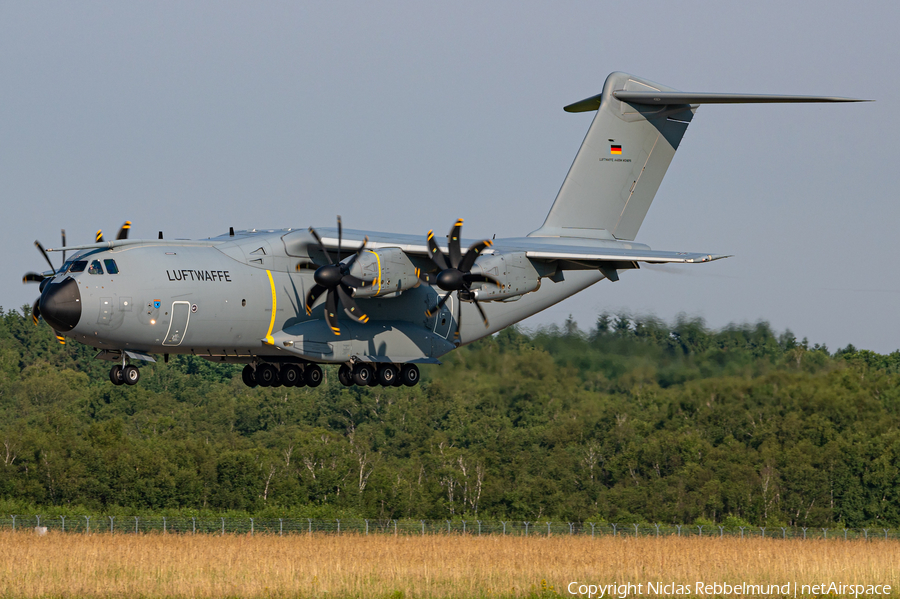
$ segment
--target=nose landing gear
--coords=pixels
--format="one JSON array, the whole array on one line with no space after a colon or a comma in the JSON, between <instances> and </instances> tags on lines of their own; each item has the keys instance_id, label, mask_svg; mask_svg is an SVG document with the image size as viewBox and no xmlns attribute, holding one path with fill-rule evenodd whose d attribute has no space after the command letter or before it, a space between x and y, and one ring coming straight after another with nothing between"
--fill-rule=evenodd
<instances>
[{"instance_id":1,"label":"nose landing gear","mask_svg":"<svg viewBox=\"0 0 900 599\"><path fill-rule=\"evenodd\" d=\"M138 368L132 365L123 366L116 364L110 371L110 379L113 384L118 386L123 384L134 385L140 380L140 372Z\"/></svg>"}]
</instances>

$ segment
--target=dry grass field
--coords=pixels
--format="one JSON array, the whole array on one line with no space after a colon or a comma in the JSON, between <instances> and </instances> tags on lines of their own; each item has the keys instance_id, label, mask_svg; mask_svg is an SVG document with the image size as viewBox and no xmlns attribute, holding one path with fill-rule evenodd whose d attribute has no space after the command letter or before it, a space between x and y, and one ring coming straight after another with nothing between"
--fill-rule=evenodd
<instances>
[{"instance_id":1,"label":"dry grass field","mask_svg":"<svg viewBox=\"0 0 900 599\"><path fill-rule=\"evenodd\" d=\"M688 584L693 595L695 583L812 584L835 582L891 585L894 596L900 588L900 543L891 541L812 541L717 538L650 538L520 537L333 535L251 536L62 534L0 531L0 597L356 597L360 598L573 596L565 591L571 581L588 584L641 583L646 596L646 581Z\"/></svg>"}]
</instances>

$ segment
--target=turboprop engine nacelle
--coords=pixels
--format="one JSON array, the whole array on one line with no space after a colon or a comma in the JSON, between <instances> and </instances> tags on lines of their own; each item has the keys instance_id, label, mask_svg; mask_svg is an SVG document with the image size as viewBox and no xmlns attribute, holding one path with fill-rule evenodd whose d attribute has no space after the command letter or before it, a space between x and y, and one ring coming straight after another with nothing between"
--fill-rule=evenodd
<instances>
[{"instance_id":1,"label":"turboprop engine nacelle","mask_svg":"<svg viewBox=\"0 0 900 599\"><path fill-rule=\"evenodd\" d=\"M415 287L419 282L415 268L404 252L398 248L380 248L372 250L365 250L357 259L351 268L349 273L366 281L366 285L355 290L354 297L362 298L381 297Z\"/></svg>"},{"instance_id":2,"label":"turboprop engine nacelle","mask_svg":"<svg viewBox=\"0 0 900 599\"><path fill-rule=\"evenodd\" d=\"M497 280L501 286L481 282L480 288L473 290L474 297L479 301L505 300L511 298L515 298L540 288L541 278L531 261L527 257L523 251L513 253L498 253L481 255L476 261L471 272L485 274Z\"/></svg>"}]
</instances>

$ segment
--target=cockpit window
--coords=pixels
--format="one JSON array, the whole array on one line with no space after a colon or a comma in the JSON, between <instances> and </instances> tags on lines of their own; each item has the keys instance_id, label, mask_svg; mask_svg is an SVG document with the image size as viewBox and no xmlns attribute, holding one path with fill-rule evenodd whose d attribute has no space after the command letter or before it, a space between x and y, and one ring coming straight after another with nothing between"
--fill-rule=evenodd
<instances>
[{"instance_id":1,"label":"cockpit window","mask_svg":"<svg viewBox=\"0 0 900 599\"><path fill-rule=\"evenodd\" d=\"M88 270L89 274L98 274L103 275L103 269L101 265L99 260L93 260L90 265Z\"/></svg>"},{"instance_id":2,"label":"cockpit window","mask_svg":"<svg viewBox=\"0 0 900 599\"><path fill-rule=\"evenodd\" d=\"M106 268L107 274L114 275L119 273L116 263L114 259L105 259L104 264Z\"/></svg>"},{"instance_id":3,"label":"cockpit window","mask_svg":"<svg viewBox=\"0 0 900 599\"><path fill-rule=\"evenodd\" d=\"M84 271L87 266L87 261L80 260L73 262L69 272L72 273L79 273Z\"/></svg>"},{"instance_id":4,"label":"cockpit window","mask_svg":"<svg viewBox=\"0 0 900 599\"><path fill-rule=\"evenodd\" d=\"M57 274L63 274L67 272L68 272L74 261L70 260L64 263L60 268Z\"/></svg>"}]
</instances>

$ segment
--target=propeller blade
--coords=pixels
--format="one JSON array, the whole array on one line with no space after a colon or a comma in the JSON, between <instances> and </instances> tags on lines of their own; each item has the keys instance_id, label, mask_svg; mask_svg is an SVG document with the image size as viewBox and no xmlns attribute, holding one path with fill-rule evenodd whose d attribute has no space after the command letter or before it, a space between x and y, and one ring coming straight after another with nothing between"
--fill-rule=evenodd
<instances>
[{"instance_id":1,"label":"propeller blade","mask_svg":"<svg viewBox=\"0 0 900 599\"><path fill-rule=\"evenodd\" d=\"M459 268L461 258L460 241L461 231L463 223L463 219L459 218L452 228L448 237L448 245L450 266L454 268Z\"/></svg>"},{"instance_id":2,"label":"propeller blade","mask_svg":"<svg viewBox=\"0 0 900 599\"><path fill-rule=\"evenodd\" d=\"M316 300L324 294L326 290L326 288L320 285L316 284L309 292L306 298L305 308L308 315L311 315L311 310Z\"/></svg>"},{"instance_id":3,"label":"propeller blade","mask_svg":"<svg viewBox=\"0 0 900 599\"><path fill-rule=\"evenodd\" d=\"M433 230L429 230L427 237L428 246L430 251L429 257L434 264L439 270L443 270L447 269L447 263L443 255L434 238Z\"/></svg>"},{"instance_id":4,"label":"propeller blade","mask_svg":"<svg viewBox=\"0 0 900 599\"><path fill-rule=\"evenodd\" d=\"M431 273L427 273L423 272L419 269L415 269L417 270L417 275L420 281L425 283L429 285L436 285L437 276Z\"/></svg>"},{"instance_id":5,"label":"propeller blade","mask_svg":"<svg viewBox=\"0 0 900 599\"><path fill-rule=\"evenodd\" d=\"M313 227L309 227L309 230L319 245L328 260L330 264L334 264L335 262L331 257L322 240L318 233L317 233Z\"/></svg>"},{"instance_id":6,"label":"propeller blade","mask_svg":"<svg viewBox=\"0 0 900 599\"><path fill-rule=\"evenodd\" d=\"M364 250L366 246L369 238L365 236L364 240L353 256L350 258L346 264L346 269L348 272L355 262L357 258L361 255Z\"/></svg>"},{"instance_id":7,"label":"propeller blade","mask_svg":"<svg viewBox=\"0 0 900 599\"><path fill-rule=\"evenodd\" d=\"M63 263L65 263L66 259L66 252L64 248L66 247L66 236L65 229L61 229L61 244L63 249L62 258Z\"/></svg>"},{"instance_id":8,"label":"propeller blade","mask_svg":"<svg viewBox=\"0 0 900 599\"><path fill-rule=\"evenodd\" d=\"M126 221L119 230L117 235L116 240L123 240L128 238L129 231L131 227L131 221Z\"/></svg>"},{"instance_id":9,"label":"propeller blade","mask_svg":"<svg viewBox=\"0 0 900 599\"><path fill-rule=\"evenodd\" d=\"M337 217L338 239L338 246L337 255L338 253L337 260L339 261L341 260L342 240L342 220L339 214Z\"/></svg>"},{"instance_id":10,"label":"propeller blade","mask_svg":"<svg viewBox=\"0 0 900 599\"><path fill-rule=\"evenodd\" d=\"M435 314L438 313L447 301L452 293L452 291L448 291L434 308L425 311L426 317L430 317Z\"/></svg>"},{"instance_id":11,"label":"propeller blade","mask_svg":"<svg viewBox=\"0 0 900 599\"><path fill-rule=\"evenodd\" d=\"M479 303L476 299L473 298L473 302L478 310L483 319L486 329L489 325L488 319L485 314Z\"/></svg>"},{"instance_id":12,"label":"propeller blade","mask_svg":"<svg viewBox=\"0 0 900 599\"><path fill-rule=\"evenodd\" d=\"M337 324L337 294L332 291L334 290L329 290L326 299L326 306L325 315L327 323L335 335L340 335L340 330Z\"/></svg>"},{"instance_id":13,"label":"propeller blade","mask_svg":"<svg viewBox=\"0 0 900 599\"><path fill-rule=\"evenodd\" d=\"M95 237L95 243L99 243L104 241L102 233L102 230L98 230Z\"/></svg>"},{"instance_id":14,"label":"propeller blade","mask_svg":"<svg viewBox=\"0 0 900 599\"><path fill-rule=\"evenodd\" d=\"M23 277L23 283L36 282L40 283L46 278L44 275L34 272L27 272Z\"/></svg>"},{"instance_id":15,"label":"propeller blade","mask_svg":"<svg viewBox=\"0 0 900 599\"><path fill-rule=\"evenodd\" d=\"M40 316L40 312L39 305L40 298L37 298L33 304L32 309L32 313L31 313L34 324L38 326Z\"/></svg>"},{"instance_id":16,"label":"propeller blade","mask_svg":"<svg viewBox=\"0 0 900 599\"><path fill-rule=\"evenodd\" d=\"M464 282L468 283L472 283L479 282L493 284L500 288L501 283L497 280L490 276L478 273L467 273L463 275Z\"/></svg>"},{"instance_id":17,"label":"propeller blade","mask_svg":"<svg viewBox=\"0 0 900 599\"><path fill-rule=\"evenodd\" d=\"M343 276L341 280L341 284L346 286L352 289L359 289L371 284L371 283L361 279L353 275L348 274Z\"/></svg>"},{"instance_id":18,"label":"propeller blade","mask_svg":"<svg viewBox=\"0 0 900 599\"><path fill-rule=\"evenodd\" d=\"M50 260L48 255L46 251L42 245L39 241L35 240L34 244L39 250L44 258L47 262L51 270L56 271L56 269Z\"/></svg>"},{"instance_id":19,"label":"propeller blade","mask_svg":"<svg viewBox=\"0 0 900 599\"><path fill-rule=\"evenodd\" d=\"M366 323L369 321L369 317L360 309L358 305L349 293L345 290L343 285L339 285L336 289L338 296L346 314L358 322L362 323Z\"/></svg>"},{"instance_id":20,"label":"propeller blade","mask_svg":"<svg viewBox=\"0 0 900 599\"><path fill-rule=\"evenodd\" d=\"M479 255L483 250L492 246L492 242L489 240L483 240L472 245L466 252L465 256L459 264L458 269L464 273L468 273L471 269Z\"/></svg>"}]
</instances>

